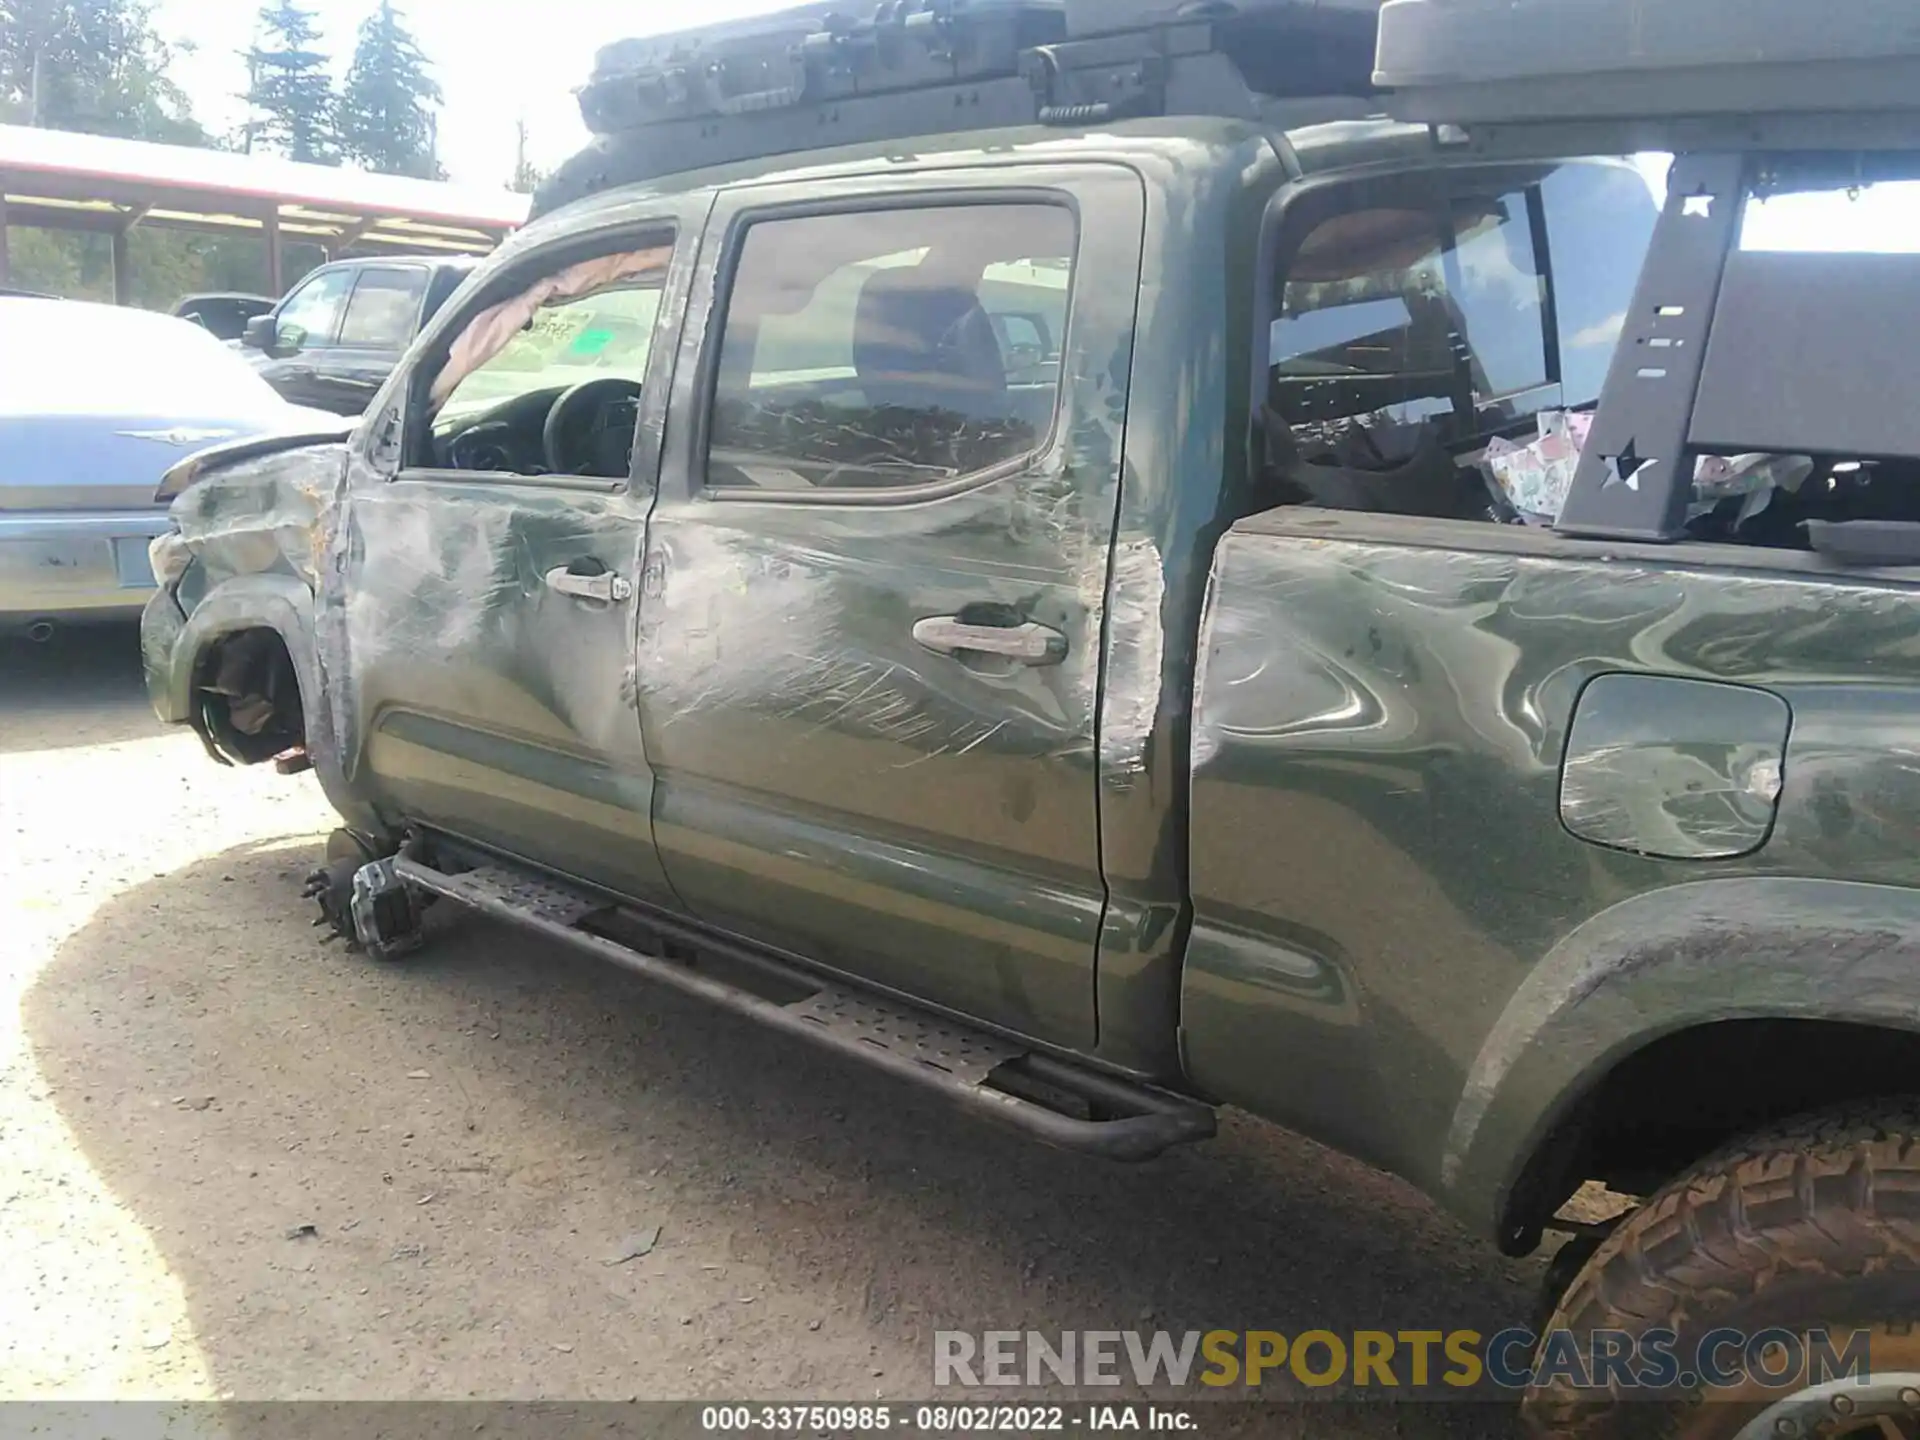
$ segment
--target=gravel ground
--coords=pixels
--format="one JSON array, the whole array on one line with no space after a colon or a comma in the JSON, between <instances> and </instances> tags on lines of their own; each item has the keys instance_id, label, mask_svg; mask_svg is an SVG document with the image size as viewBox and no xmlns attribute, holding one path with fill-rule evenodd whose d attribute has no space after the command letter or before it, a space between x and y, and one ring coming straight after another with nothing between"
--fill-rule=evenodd
<instances>
[{"instance_id":1,"label":"gravel ground","mask_svg":"<svg viewBox=\"0 0 1920 1440\"><path fill-rule=\"evenodd\" d=\"M333 822L312 780L215 767L190 733L159 728L144 705L132 635L117 630L0 655L0 1397L927 1399L935 1329L1496 1329L1530 1313L1539 1265L1507 1263L1398 1182L1237 1116L1216 1142L1131 1169L1055 1152L960 1117L902 1087L592 962L474 920L436 915L437 943L407 966L383 969L321 941L298 890ZM1271 1422L1261 1434L1505 1434L1504 1412L1370 1404ZM653 1253L617 1264L629 1238L659 1227Z\"/></svg>"}]
</instances>

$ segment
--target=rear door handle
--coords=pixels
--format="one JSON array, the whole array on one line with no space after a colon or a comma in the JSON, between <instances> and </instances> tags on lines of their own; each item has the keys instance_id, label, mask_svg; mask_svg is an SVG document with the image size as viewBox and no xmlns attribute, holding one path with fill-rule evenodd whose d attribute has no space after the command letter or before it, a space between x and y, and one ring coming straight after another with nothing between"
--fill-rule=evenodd
<instances>
[{"instance_id":1,"label":"rear door handle","mask_svg":"<svg viewBox=\"0 0 1920 1440\"><path fill-rule=\"evenodd\" d=\"M1034 622L1008 627L964 623L957 615L923 619L913 626L913 638L922 647L938 654L952 656L970 653L1004 657L1032 667L1059 665L1068 655L1068 640L1059 632Z\"/></svg>"},{"instance_id":2,"label":"rear door handle","mask_svg":"<svg viewBox=\"0 0 1920 1440\"><path fill-rule=\"evenodd\" d=\"M549 571L545 577L546 586L557 593L578 599L607 604L625 602L633 596L632 584L624 578L611 572L590 575L578 574L568 568L562 567Z\"/></svg>"}]
</instances>

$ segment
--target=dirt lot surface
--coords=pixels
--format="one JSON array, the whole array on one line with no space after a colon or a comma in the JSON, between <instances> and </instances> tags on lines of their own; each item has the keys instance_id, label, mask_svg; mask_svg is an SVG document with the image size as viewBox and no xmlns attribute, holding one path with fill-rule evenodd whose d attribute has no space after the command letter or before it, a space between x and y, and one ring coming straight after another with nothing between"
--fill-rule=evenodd
<instances>
[{"instance_id":1,"label":"dirt lot surface","mask_svg":"<svg viewBox=\"0 0 1920 1440\"><path fill-rule=\"evenodd\" d=\"M312 781L215 767L189 732L164 732L146 711L131 634L117 631L40 648L0 647L0 1361L0 1394L10 1397L928 1399L936 1329L1497 1329L1529 1315L1539 1266L1507 1264L1400 1184L1236 1116L1216 1142L1133 1169L1057 1153L959 1117L900 1086L584 959L471 919L440 918L436 944L408 965L384 969L322 942L298 889L333 822ZM1506 1434L1508 1416L1485 1406L1434 1412L1370 1403L1275 1423L1271 1435ZM619 1263L630 1238L659 1227L653 1253Z\"/></svg>"}]
</instances>

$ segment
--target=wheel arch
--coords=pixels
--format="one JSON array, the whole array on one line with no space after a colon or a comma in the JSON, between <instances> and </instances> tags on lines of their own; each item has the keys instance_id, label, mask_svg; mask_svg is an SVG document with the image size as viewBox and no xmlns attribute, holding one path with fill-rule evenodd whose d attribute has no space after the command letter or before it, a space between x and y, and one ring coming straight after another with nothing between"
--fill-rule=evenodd
<instances>
[{"instance_id":1,"label":"wheel arch","mask_svg":"<svg viewBox=\"0 0 1920 1440\"><path fill-rule=\"evenodd\" d=\"M1537 965L1504 1010L1473 1063L1450 1125L1441 1167L1442 1188L1453 1208L1494 1233L1508 1253L1527 1253L1538 1243L1542 1226L1589 1175L1576 1173L1607 1154L1603 1142L1622 1105L1640 1105L1674 1132L1694 1131L1701 1147L1674 1168L1682 1168L1741 1129L1854 1097L1902 1064L1919 1064L1920 891L1834 881L1754 878L1690 884L1637 897L1600 914L1567 937ZM1737 1058L1784 1036L1822 1046L1868 1045L1874 1057L1857 1078L1814 1073L1797 1086L1787 1073L1767 1073L1752 1079L1730 1070ZM1711 1079L1685 1090L1657 1088L1687 1082L1701 1066Z\"/></svg>"},{"instance_id":2,"label":"wheel arch","mask_svg":"<svg viewBox=\"0 0 1920 1440\"><path fill-rule=\"evenodd\" d=\"M336 738L317 638L317 599L304 580L290 574L258 573L231 578L214 588L188 616L170 655L165 682L166 705L173 715L192 724L215 757L232 763L208 729L198 696L226 647L244 637L266 633L276 637L291 668L299 701L308 756L327 799L354 830L366 836L383 837L386 828L370 806L356 798L347 778L344 758Z\"/></svg>"}]
</instances>

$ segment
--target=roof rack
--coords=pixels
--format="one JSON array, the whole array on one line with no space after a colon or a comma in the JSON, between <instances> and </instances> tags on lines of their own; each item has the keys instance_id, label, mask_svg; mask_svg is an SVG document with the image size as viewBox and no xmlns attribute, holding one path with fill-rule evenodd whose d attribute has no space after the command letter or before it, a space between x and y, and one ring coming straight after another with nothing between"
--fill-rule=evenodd
<instances>
[{"instance_id":1,"label":"roof rack","mask_svg":"<svg viewBox=\"0 0 1920 1440\"><path fill-rule=\"evenodd\" d=\"M595 141L556 173L535 199L536 216L592 193L712 166L852 144L902 142L979 130L1039 125L1087 126L1146 116L1205 115L1262 121L1276 99L1370 96L1379 0L863 0L857 4L808 4L767 18L615 44L603 49L579 102Z\"/></svg>"}]
</instances>

